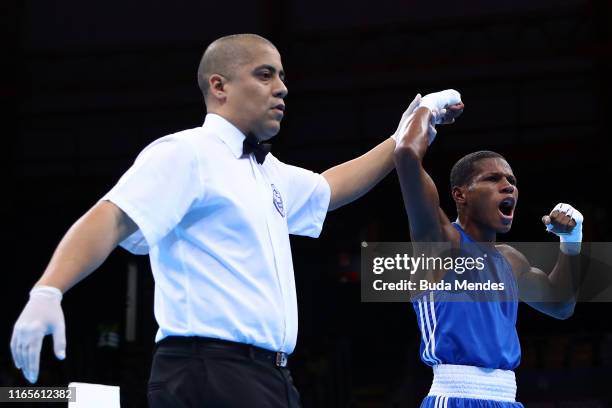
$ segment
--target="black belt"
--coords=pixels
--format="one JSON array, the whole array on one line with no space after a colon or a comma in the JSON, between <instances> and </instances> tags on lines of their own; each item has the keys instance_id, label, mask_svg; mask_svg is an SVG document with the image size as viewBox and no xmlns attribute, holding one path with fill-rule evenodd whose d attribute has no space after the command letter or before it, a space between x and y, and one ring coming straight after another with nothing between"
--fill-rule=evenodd
<instances>
[{"instance_id":1,"label":"black belt","mask_svg":"<svg viewBox=\"0 0 612 408\"><path fill-rule=\"evenodd\" d=\"M276 352L251 345L224 340L204 337L194 337L170 336L161 340L157 345L157 349L162 348L167 351L175 348L182 352L190 351L196 354L205 354L211 351L217 351L222 350L246 356L253 359L270 363L278 367L286 367L288 364L288 354L283 352Z\"/></svg>"}]
</instances>

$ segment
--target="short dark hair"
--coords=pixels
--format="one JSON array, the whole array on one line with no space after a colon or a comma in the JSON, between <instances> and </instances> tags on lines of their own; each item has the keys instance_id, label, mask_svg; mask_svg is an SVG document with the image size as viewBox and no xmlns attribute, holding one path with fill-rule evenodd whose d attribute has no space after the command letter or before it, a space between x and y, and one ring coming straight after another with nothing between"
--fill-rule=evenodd
<instances>
[{"instance_id":1,"label":"short dark hair","mask_svg":"<svg viewBox=\"0 0 612 408\"><path fill-rule=\"evenodd\" d=\"M498 158L506 160L503 156L496 152L483 150L471 153L466 155L457 161L452 168L450 175L450 185L451 189L455 187L465 186L471 183L476 174L476 168L475 164L481 160L492 158Z\"/></svg>"},{"instance_id":2,"label":"short dark hair","mask_svg":"<svg viewBox=\"0 0 612 408\"><path fill-rule=\"evenodd\" d=\"M209 89L208 80L212 74L221 74L225 76L231 77L238 66L248 63L253 57L253 44L258 43L267 45L276 48L270 41L265 38L255 34L237 34L225 36L216 40L208 46L203 55L200 62L197 73L197 81L205 100L208 95Z\"/></svg>"}]
</instances>

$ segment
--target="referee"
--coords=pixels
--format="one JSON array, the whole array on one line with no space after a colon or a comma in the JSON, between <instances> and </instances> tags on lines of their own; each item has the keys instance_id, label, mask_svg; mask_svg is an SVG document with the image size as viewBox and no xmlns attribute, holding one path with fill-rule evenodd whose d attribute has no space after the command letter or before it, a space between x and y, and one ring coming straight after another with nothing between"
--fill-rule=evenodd
<instances>
[{"instance_id":1,"label":"referee","mask_svg":"<svg viewBox=\"0 0 612 408\"><path fill-rule=\"evenodd\" d=\"M393 169L394 140L388 139L364 155L319 174L283 163L271 154L267 141L279 132L287 94L280 54L271 42L252 33L222 37L208 46L201 60L197 77L208 111L202 126L162 137L145 148L115 186L70 228L59 244L47 268L30 293L30 298L15 325L10 345L16 365L30 382L36 382L43 336L53 334L55 356L63 360L66 348L64 318L61 306L62 294L97 268L118 244L134 254L149 254L155 285L154 311L159 328L155 339L157 343L149 381L148 397L151 407L292 407L301 405L286 363L295 346L297 334L297 306L289 234L318 237L327 212L353 201L368 191ZM418 95L407 114L419 103Z\"/></svg>"}]
</instances>

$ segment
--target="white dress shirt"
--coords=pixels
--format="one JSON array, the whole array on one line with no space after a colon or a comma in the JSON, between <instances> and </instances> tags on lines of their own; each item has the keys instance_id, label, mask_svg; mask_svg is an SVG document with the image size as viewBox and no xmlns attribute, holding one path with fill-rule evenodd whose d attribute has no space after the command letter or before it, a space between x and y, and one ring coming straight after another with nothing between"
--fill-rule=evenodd
<instances>
[{"instance_id":1,"label":"white dress shirt","mask_svg":"<svg viewBox=\"0 0 612 408\"><path fill-rule=\"evenodd\" d=\"M159 326L156 342L169 335L210 337L251 344L271 350L291 353L295 347L297 335L297 304L289 234L317 237L320 233L330 201L330 187L321 175L282 163L269 153L262 165L258 164L252 154L242 156L244 134L219 115L208 114L202 127L183 131L158 139L143 150L132 166L102 199L111 201L123 210L138 226L139 230L119 244L135 254L149 254L155 282L155 315Z\"/></svg>"}]
</instances>

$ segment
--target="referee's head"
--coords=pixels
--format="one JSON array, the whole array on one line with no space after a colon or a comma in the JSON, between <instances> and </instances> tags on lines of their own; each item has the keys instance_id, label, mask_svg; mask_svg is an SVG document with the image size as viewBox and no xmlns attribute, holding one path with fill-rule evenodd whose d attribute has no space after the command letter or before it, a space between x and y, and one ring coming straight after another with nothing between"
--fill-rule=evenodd
<instances>
[{"instance_id":1,"label":"referee's head","mask_svg":"<svg viewBox=\"0 0 612 408\"><path fill-rule=\"evenodd\" d=\"M197 77L199 86L203 94L208 112L219 114L241 130L245 134L252 134L260 140L267 140L278 133L285 108L284 99L288 91L284 83L285 75L278 50L269 40L254 34L237 34L220 38L208 46L200 62Z\"/></svg>"}]
</instances>

